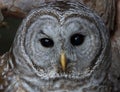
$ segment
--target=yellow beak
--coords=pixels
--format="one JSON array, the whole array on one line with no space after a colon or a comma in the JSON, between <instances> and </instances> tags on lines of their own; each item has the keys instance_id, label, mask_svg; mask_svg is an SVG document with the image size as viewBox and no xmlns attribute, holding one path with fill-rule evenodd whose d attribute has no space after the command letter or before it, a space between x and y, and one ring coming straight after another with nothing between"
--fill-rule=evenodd
<instances>
[{"instance_id":1,"label":"yellow beak","mask_svg":"<svg viewBox=\"0 0 120 92\"><path fill-rule=\"evenodd\" d=\"M64 51L61 52L60 60L61 66L63 71L65 71L66 67L66 57Z\"/></svg>"}]
</instances>

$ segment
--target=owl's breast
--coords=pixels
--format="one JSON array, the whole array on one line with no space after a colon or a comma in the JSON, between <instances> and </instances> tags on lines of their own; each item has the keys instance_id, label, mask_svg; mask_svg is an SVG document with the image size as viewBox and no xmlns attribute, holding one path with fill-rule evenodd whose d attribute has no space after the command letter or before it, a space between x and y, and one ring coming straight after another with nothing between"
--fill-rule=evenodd
<instances>
[{"instance_id":1,"label":"owl's breast","mask_svg":"<svg viewBox=\"0 0 120 92\"><path fill-rule=\"evenodd\" d=\"M90 86L88 82L86 80L78 81L80 80L69 79L65 78L67 79L63 78L55 78L57 79L50 80L46 81L48 80L40 80L35 83L32 83L32 84L28 82L30 84L26 84L30 87L28 88L26 89L28 90L31 92L85 92L82 90L88 86ZM33 90L34 88L34 91L30 91L32 89Z\"/></svg>"},{"instance_id":2,"label":"owl's breast","mask_svg":"<svg viewBox=\"0 0 120 92\"><path fill-rule=\"evenodd\" d=\"M23 77L25 78L21 80L22 88L26 90L25 92L111 92L111 90L110 86L107 86L109 85L105 83L106 79L103 84L99 84L99 82L97 82L97 79L95 83L93 83L92 84L91 79L87 78L87 79L80 80L76 79L62 78L57 78L48 80L44 80L36 77Z\"/></svg>"}]
</instances>

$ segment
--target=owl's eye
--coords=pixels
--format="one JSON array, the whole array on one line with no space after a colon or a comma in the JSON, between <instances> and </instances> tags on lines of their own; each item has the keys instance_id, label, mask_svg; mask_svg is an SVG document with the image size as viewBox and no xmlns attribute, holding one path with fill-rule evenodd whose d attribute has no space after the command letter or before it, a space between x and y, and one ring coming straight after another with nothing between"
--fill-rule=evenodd
<instances>
[{"instance_id":1,"label":"owl's eye","mask_svg":"<svg viewBox=\"0 0 120 92\"><path fill-rule=\"evenodd\" d=\"M44 38L40 39L40 41L42 45L43 46L48 48L49 47L53 47L54 45L54 43L52 39L47 38Z\"/></svg>"},{"instance_id":2,"label":"owl's eye","mask_svg":"<svg viewBox=\"0 0 120 92\"><path fill-rule=\"evenodd\" d=\"M84 40L84 38L85 36L81 34L75 34L71 36L70 41L73 46L78 46L82 44Z\"/></svg>"}]
</instances>

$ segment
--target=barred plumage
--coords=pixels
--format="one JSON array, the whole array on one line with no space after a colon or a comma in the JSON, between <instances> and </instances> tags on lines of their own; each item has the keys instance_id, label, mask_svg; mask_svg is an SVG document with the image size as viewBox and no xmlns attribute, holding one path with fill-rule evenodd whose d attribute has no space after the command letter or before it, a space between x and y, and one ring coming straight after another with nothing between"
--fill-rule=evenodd
<instances>
[{"instance_id":1,"label":"barred plumage","mask_svg":"<svg viewBox=\"0 0 120 92\"><path fill-rule=\"evenodd\" d=\"M42 5L37 9L32 10L28 15L23 21L16 34L14 42L9 52L2 56L0 60L1 64L0 69L1 67L0 73L1 77L0 78L4 81L0 82L1 90L4 92L113 92L113 87L112 82L109 78L109 71L112 60L111 57L111 50L109 33L100 17L94 12L82 4L75 2L64 2L59 1L57 2L46 3ZM59 58L63 54L64 59Z\"/></svg>"}]
</instances>

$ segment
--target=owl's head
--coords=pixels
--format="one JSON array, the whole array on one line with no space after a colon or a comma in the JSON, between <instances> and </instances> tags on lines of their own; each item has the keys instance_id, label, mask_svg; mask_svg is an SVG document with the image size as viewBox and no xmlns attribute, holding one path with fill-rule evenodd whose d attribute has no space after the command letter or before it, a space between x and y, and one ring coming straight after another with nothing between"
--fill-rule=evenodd
<instances>
[{"instance_id":1,"label":"owl's head","mask_svg":"<svg viewBox=\"0 0 120 92\"><path fill-rule=\"evenodd\" d=\"M27 17L23 20L22 24L17 32L13 47L13 53L15 57L16 61L16 62L21 68L30 67L30 70L32 70L42 79L67 78L65 77L72 79L77 79L88 77L93 73L96 71L101 72L108 68L109 64L110 63L108 59L110 55L110 51L109 34L99 16L89 9L83 5L79 3L65 2L53 2L51 3L43 4L40 8L32 10Z\"/></svg>"}]
</instances>

